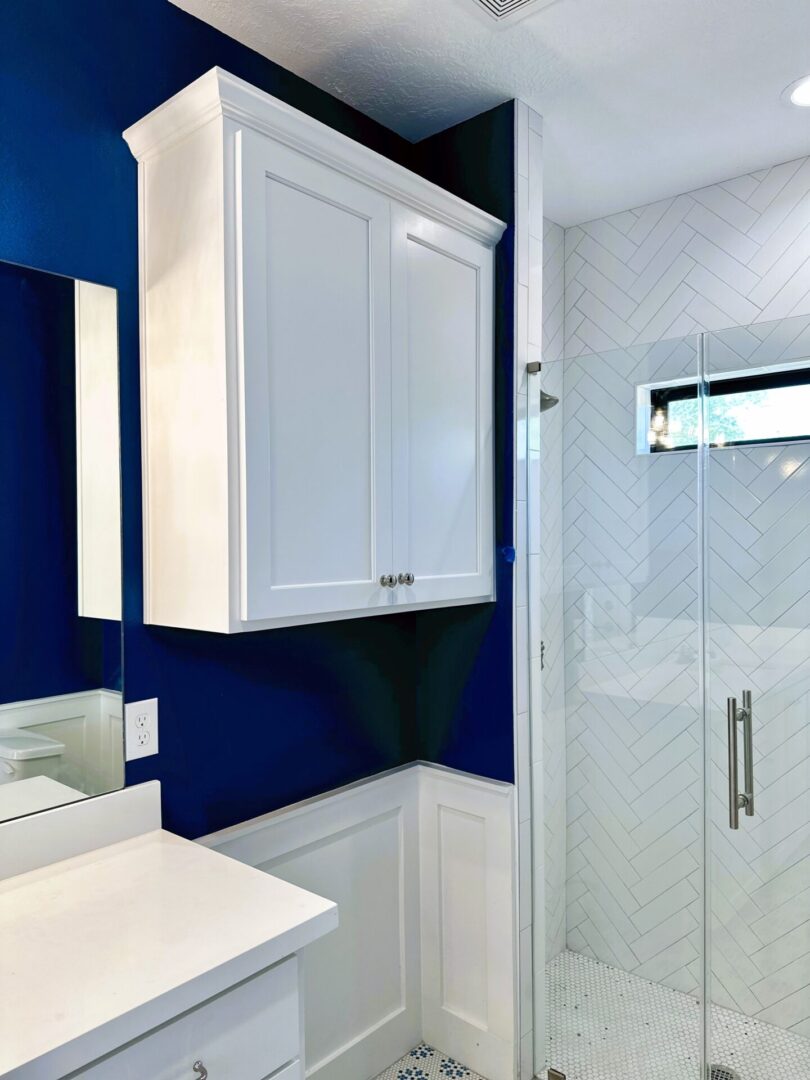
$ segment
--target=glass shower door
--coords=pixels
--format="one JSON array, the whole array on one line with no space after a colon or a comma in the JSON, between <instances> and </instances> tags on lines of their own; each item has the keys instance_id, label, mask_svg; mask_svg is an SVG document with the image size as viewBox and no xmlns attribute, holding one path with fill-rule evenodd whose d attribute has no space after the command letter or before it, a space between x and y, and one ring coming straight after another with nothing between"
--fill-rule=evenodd
<instances>
[{"instance_id":1,"label":"glass shower door","mask_svg":"<svg viewBox=\"0 0 810 1080\"><path fill-rule=\"evenodd\" d=\"M704 944L704 736L701 667L702 632L699 473L699 338L691 337L542 362L529 460L540 514L537 556L533 561L532 655L543 658L532 670L533 831L535 880L535 1034L539 1074L571 1080L702 1080ZM684 404L683 387L689 388L693 400Z\"/></svg>"},{"instance_id":2,"label":"glass shower door","mask_svg":"<svg viewBox=\"0 0 810 1080\"><path fill-rule=\"evenodd\" d=\"M713 1080L777 1080L810 1076L810 318L795 318L704 335L704 513L705 719L707 731L707 870L709 905L707 971L709 1007L707 1053Z\"/></svg>"}]
</instances>

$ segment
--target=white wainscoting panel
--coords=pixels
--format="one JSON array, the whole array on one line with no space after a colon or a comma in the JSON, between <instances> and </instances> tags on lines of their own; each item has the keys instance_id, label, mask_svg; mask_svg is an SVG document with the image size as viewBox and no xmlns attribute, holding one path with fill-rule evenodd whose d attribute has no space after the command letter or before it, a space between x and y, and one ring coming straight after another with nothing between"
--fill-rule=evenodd
<instances>
[{"instance_id":1,"label":"white wainscoting panel","mask_svg":"<svg viewBox=\"0 0 810 1080\"><path fill-rule=\"evenodd\" d=\"M123 713L121 692L100 688L91 690L0 704L0 729L25 728L63 743L65 747L54 779L86 795L96 795L119 789L124 786Z\"/></svg>"},{"instance_id":2,"label":"white wainscoting panel","mask_svg":"<svg viewBox=\"0 0 810 1080\"><path fill-rule=\"evenodd\" d=\"M513 787L418 763L257 818L201 840L203 844L335 901L339 908L339 928L308 948L302 958L307 1076L322 1080L364 1080L375 1076L424 1038L468 1065L493 1080L513 1080L515 1047L512 831Z\"/></svg>"},{"instance_id":3,"label":"white wainscoting panel","mask_svg":"<svg viewBox=\"0 0 810 1080\"><path fill-rule=\"evenodd\" d=\"M421 874L423 1038L490 1080L510 1080L515 1070L515 937L513 883L513 787L422 765L420 788L420 860Z\"/></svg>"},{"instance_id":4,"label":"white wainscoting panel","mask_svg":"<svg viewBox=\"0 0 810 1080\"><path fill-rule=\"evenodd\" d=\"M339 905L339 928L308 948L303 957L303 973L307 1075L322 1080L358 1080L375 1075L417 1043L421 1038L418 861L418 784L415 770L406 768L282 810L221 833L204 841L217 850L333 900Z\"/></svg>"}]
</instances>

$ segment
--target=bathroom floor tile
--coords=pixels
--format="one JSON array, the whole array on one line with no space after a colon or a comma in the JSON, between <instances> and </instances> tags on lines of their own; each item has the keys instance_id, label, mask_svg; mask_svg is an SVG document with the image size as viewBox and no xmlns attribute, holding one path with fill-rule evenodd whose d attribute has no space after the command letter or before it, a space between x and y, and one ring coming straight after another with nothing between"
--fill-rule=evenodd
<instances>
[{"instance_id":1,"label":"bathroom floor tile","mask_svg":"<svg viewBox=\"0 0 810 1080\"><path fill-rule=\"evenodd\" d=\"M629 1077L651 1080L700 1080L700 1005L696 998L635 976L571 951L564 951L546 966L548 1037L547 1062L573 1080L624 1080ZM712 1008L712 1058L714 1080L796 1080L810 1076L810 1039L717 1006Z\"/></svg>"},{"instance_id":2,"label":"bathroom floor tile","mask_svg":"<svg viewBox=\"0 0 810 1080\"><path fill-rule=\"evenodd\" d=\"M412 1049L408 1054L379 1074L376 1080L486 1080L481 1076L442 1052L423 1043Z\"/></svg>"}]
</instances>

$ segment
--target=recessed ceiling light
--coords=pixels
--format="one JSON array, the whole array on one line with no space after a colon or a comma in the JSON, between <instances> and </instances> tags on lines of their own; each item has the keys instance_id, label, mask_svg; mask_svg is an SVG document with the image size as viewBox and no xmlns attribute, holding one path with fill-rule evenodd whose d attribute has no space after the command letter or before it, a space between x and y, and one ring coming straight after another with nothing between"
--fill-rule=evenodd
<instances>
[{"instance_id":1,"label":"recessed ceiling light","mask_svg":"<svg viewBox=\"0 0 810 1080\"><path fill-rule=\"evenodd\" d=\"M806 75L793 83L787 87L782 96L788 102L794 105L802 107L810 107L810 75Z\"/></svg>"}]
</instances>

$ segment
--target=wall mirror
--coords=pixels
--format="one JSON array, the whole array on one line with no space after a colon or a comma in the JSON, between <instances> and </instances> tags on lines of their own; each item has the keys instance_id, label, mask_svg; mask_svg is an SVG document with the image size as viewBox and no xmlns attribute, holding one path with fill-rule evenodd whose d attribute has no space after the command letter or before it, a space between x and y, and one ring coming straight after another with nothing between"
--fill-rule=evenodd
<instances>
[{"instance_id":1,"label":"wall mirror","mask_svg":"<svg viewBox=\"0 0 810 1080\"><path fill-rule=\"evenodd\" d=\"M120 483L117 296L113 288L0 262L0 599L2 646L0 650L0 822L120 788L124 780L122 685Z\"/></svg>"}]
</instances>

